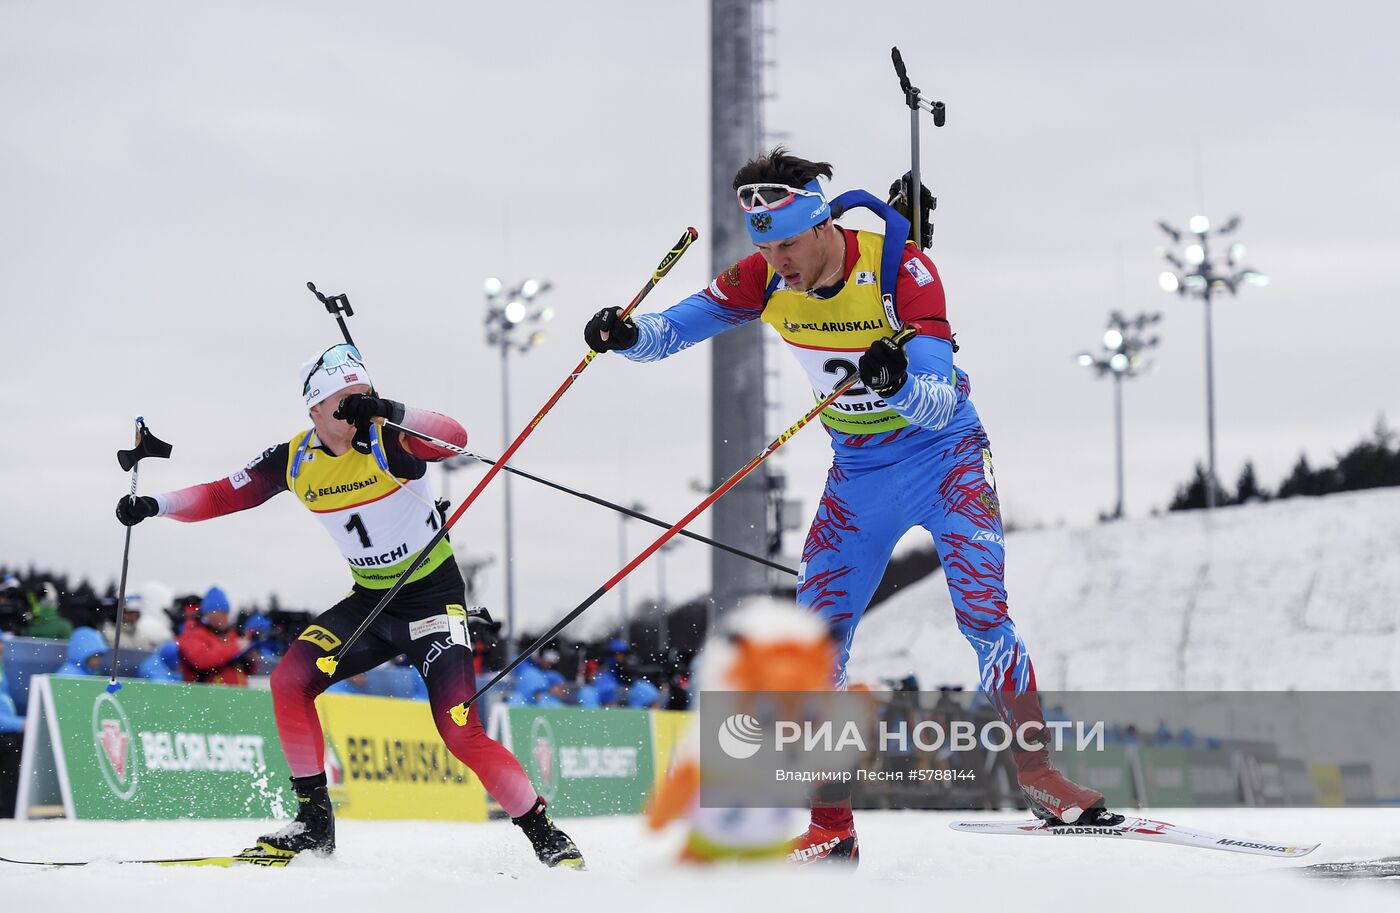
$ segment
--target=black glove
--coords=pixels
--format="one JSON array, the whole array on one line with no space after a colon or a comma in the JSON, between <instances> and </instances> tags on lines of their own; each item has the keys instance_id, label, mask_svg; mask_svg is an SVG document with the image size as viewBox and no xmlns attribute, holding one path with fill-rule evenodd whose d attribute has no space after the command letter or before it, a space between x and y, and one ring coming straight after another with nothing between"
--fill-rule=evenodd
<instances>
[{"instance_id":1,"label":"black glove","mask_svg":"<svg viewBox=\"0 0 1400 913\"><path fill-rule=\"evenodd\" d=\"M403 420L404 406L396 401L380 398L373 394L354 393L346 396L342 399L333 416L357 427L367 426L373 418L385 418L398 424Z\"/></svg>"},{"instance_id":2,"label":"black glove","mask_svg":"<svg viewBox=\"0 0 1400 913\"><path fill-rule=\"evenodd\" d=\"M611 350L623 350L631 348L637 342L638 332L636 326L630 319L620 320L621 309L614 307L603 309L593 316L585 327L584 336L586 342L593 351L601 353ZM606 340L601 337L605 331L609 334Z\"/></svg>"},{"instance_id":3,"label":"black glove","mask_svg":"<svg viewBox=\"0 0 1400 913\"><path fill-rule=\"evenodd\" d=\"M903 386L907 379L908 359L902 348L891 337L877 339L859 359L859 374L864 384L882 397L893 395Z\"/></svg>"},{"instance_id":4,"label":"black glove","mask_svg":"<svg viewBox=\"0 0 1400 913\"><path fill-rule=\"evenodd\" d=\"M122 525L129 527L136 525L146 518L157 516L159 508L158 504L154 498L146 496L138 496L134 501L128 496L122 496L118 501L115 512L117 518Z\"/></svg>"},{"instance_id":5,"label":"black glove","mask_svg":"<svg viewBox=\"0 0 1400 913\"><path fill-rule=\"evenodd\" d=\"M914 216L909 204L911 195L909 191L912 176L907 173L890 185L888 202L911 222L909 241L914 241ZM936 209L937 201L928 188L921 183L920 188L918 217L921 233L921 249L926 249L931 245L932 233L931 213Z\"/></svg>"}]
</instances>

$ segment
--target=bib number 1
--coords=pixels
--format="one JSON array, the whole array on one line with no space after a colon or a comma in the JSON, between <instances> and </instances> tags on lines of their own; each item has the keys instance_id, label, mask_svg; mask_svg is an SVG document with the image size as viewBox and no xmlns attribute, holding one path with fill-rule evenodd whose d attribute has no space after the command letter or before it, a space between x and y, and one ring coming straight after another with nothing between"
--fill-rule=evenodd
<instances>
[{"instance_id":1,"label":"bib number 1","mask_svg":"<svg viewBox=\"0 0 1400 913\"><path fill-rule=\"evenodd\" d=\"M372 548L372 543L364 524L359 514L354 513L344 527L347 532L353 532L357 534L360 541L361 547L367 549Z\"/></svg>"}]
</instances>

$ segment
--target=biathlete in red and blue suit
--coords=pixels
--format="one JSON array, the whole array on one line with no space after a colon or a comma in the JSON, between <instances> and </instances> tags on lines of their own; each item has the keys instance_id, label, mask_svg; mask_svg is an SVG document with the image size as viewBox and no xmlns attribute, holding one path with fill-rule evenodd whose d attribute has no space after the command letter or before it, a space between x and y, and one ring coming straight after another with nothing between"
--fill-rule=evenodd
<instances>
[{"instance_id":1,"label":"biathlete in red and blue suit","mask_svg":"<svg viewBox=\"0 0 1400 913\"><path fill-rule=\"evenodd\" d=\"M906 239L909 220L865 191L851 191L828 203L817 178L832 176L830 164L805 161L779 148L742 166L733 181L755 252L729 268L706 288L664 311L620 322L618 309L604 309L587 324L584 337L596 351L617 350L634 362L664 359L734 327L759 319L776 331L806 372L818 401L856 371L862 380L821 413L835 456L804 547L798 587L798 603L826 619L838 644L837 684L842 685L855 629L901 536L916 526L929 531L940 554L958 626L976 653L981 687L1008 723L1043 722L1030 656L1007 610L1003 533L988 438L971 400L969 377L954 365L952 330L946 317L944 289L933 262ZM1105 815L1103 795L1070 782L1049 763L1046 751L1015 753L1021 787L1039 815L1066 822L1096 820ZM812 825L795 846L796 860L859 859L849 799L814 804ZM887 222L885 235L837 226L832 212L871 209ZM892 338L903 330L914 333L901 348Z\"/></svg>"}]
</instances>

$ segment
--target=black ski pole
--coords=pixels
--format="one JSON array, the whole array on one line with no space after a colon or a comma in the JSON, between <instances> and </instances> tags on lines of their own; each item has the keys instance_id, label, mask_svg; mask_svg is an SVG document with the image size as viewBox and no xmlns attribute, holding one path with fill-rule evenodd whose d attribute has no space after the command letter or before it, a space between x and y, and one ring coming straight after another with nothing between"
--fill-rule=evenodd
<instances>
[{"instance_id":1,"label":"black ski pole","mask_svg":"<svg viewBox=\"0 0 1400 913\"><path fill-rule=\"evenodd\" d=\"M337 653L320 657L316 662L317 667L328 676L334 675L341 656L359 639L425 561L434 548L447 536L451 528L520 447L598 354L590 349L533 418L517 435L501 456L450 516L446 517L437 531L350 635L337 649ZM649 279L622 312L621 318L628 316L664 277L698 237L696 229L690 227L664 256ZM348 340L349 334L342 321L342 329Z\"/></svg>"},{"instance_id":2,"label":"black ski pole","mask_svg":"<svg viewBox=\"0 0 1400 913\"><path fill-rule=\"evenodd\" d=\"M135 421L135 442L132 449L117 451L117 460L122 469L131 473L130 498L134 506L136 498L139 462L146 457L169 458L172 451L171 445L162 441L149 431L142 416L136 416ZM109 679L106 689L108 693L114 693L122 687L115 679L124 617L132 526L126 526L118 599L116 607L116 624Z\"/></svg>"},{"instance_id":3,"label":"black ski pole","mask_svg":"<svg viewBox=\"0 0 1400 913\"><path fill-rule=\"evenodd\" d=\"M667 522L596 496L586 493L535 475L510 465L504 465L503 470L562 492L664 529L672 525ZM796 577L797 570L682 528L677 534ZM489 466L495 466L497 461L432 436L386 420L385 426L461 456L477 460Z\"/></svg>"},{"instance_id":4,"label":"black ski pole","mask_svg":"<svg viewBox=\"0 0 1400 913\"><path fill-rule=\"evenodd\" d=\"M916 246L922 250L926 246L922 234L922 189L920 167L920 136L919 113L921 109L932 114L935 127L943 127L946 117L946 108L943 102L931 102L922 98L920 90L911 84L901 54L896 46L891 51L893 63L907 104L910 110L911 158L910 185L908 189L908 197L910 204L910 217Z\"/></svg>"},{"instance_id":5,"label":"black ski pole","mask_svg":"<svg viewBox=\"0 0 1400 913\"><path fill-rule=\"evenodd\" d=\"M669 523L617 504L534 475L509 465L503 465L503 470L664 529L670 527ZM346 294L327 296L317 290L313 282L307 281L307 287L336 319L347 344L355 345L343 316L353 316L353 311ZM793 576L797 576L797 570L687 530L680 530L680 535ZM415 430L390 421L384 421L385 426L461 456L475 459L489 466L497 466L497 461Z\"/></svg>"}]
</instances>

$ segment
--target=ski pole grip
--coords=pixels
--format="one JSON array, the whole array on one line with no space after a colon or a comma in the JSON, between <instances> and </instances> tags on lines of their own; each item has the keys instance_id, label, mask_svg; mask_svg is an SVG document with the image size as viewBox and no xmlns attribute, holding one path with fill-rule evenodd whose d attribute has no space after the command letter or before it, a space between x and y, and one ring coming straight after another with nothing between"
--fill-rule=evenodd
<instances>
[{"instance_id":1,"label":"ski pole grip","mask_svg":"<svg viewBox=\"0 0 1400 913\"><path fill-rule=\"evenodd\" d=\"M698 237L698 231L693 227L688 227L685 232L660 263L654 275L654 279L658 281L665 276L681 256Z\"/></svg>"}]
</instances>

